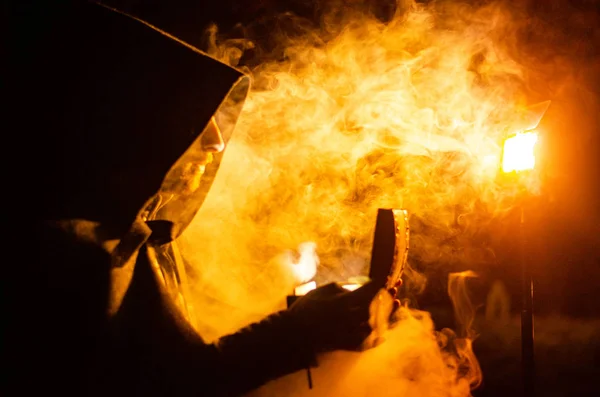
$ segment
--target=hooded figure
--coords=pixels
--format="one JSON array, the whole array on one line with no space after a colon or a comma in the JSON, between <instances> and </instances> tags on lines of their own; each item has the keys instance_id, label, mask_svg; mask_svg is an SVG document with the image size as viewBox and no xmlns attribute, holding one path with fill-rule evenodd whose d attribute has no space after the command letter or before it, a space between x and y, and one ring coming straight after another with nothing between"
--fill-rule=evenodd
<instances>
[{"instance_id":1,"label":"hooded figure","mask_svg":"<svg viewBox=\"0 0 600 397\"><path fill-rule=\"evenodd\" d=\"M10 369L7 378L21 395L58 392L62 395L203 395L208 396L239 395L275 378L305 368L319 352L357 348L369 333L368 306L378 289L370 284L350 293L333 284L315 290L288 309L208 345L194 329L194 313L189 303L185 270L175 242L190 223L207 194L249 88L248 78L187 44L138 19L94 3L72 1L52 2L22 0L9 5L7 91L11 103L8 118L15 142L29 148L23 161L29 168L5 167L5 179L19 195L8 214L12 250L24 253L17 280L23 280L10 298L16 314L8 340Z\"/></svg>"}]
</instances>

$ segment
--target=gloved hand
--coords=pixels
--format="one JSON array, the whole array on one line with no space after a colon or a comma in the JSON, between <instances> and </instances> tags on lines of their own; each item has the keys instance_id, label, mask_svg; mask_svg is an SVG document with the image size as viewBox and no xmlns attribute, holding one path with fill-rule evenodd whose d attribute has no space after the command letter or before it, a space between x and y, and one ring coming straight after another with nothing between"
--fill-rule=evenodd
<instances>
[{"instance_id":1,"label":"gloved hand","mask_svg":"<svg viewBox=\"0 0 600 397\"><path fill-rule=\"evenodd\" d=\"M380 290L380 286L370 282L354 291L349 291L335 283L328 284L312 291L299 299L288 309L287 313L299 331L305 335L305 340L312 348L315 353L337 350L360 350L363 342L371 332L371 328L369 324L369 308L372 300Z\"/></svg>"}]
</instances>

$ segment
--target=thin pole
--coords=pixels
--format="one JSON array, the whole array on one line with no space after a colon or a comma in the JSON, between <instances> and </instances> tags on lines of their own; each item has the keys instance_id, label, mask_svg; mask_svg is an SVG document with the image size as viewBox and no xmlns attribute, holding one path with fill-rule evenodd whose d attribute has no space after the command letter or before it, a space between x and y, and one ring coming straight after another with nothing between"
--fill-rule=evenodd
<instances>
[{"instance_id":1,"label":"thin pole","mask_svg":"<svg viewBox=\"0 0 600 397\"><path fill-rule=\"evenodd\" d=\"M526 255L528 242L525 220L525 211L524 204L521 204L520 209L520 258L522 273L522 295L523 300L522 304L521 321L522 359L522 366L524 393L524 397L533 397L535 394L535 372L534 349L534 331L533 308L533 281L528 259Z\"/></svg>"}]
</instances>

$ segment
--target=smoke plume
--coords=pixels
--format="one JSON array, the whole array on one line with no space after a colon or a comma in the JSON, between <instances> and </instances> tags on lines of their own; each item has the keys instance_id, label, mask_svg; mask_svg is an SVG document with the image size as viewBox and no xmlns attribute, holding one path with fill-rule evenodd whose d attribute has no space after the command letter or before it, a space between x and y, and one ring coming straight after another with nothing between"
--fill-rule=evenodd
<instances>
[{"instance_id":1,"label":"smoke plume","mask_svg":"<svg viewBox=\"0 0 600 397\"><path fill-rule=\"evenodd\" d=\"M284 13L271 22L268 41L260 43L258 29L245 28L239 38L222 37L214 27L209 34L209 50L214 56L245 70L252 78L252 88L212 189L198 216L183 237L183 253L193 268L200 333L210 341L281 309L298 281L290 269L291 253L304 243L314 244L320 263L316 275L320 283L367 274L377 208L406 208L411 216L411 248L405 280L409 291L419 291L425 281L421 270L474 266L494 260L492 249L478 238L482 230L513 208L515 190L499 182L498 173L503 138L525 127L528 106L557 96L572 77L565 65L551 61L566 77L542 84L539 76L550 74L544 51L534 57L524 50L523 33L529 22L524 6L483 1L475 5L441 1L422 3L401 0L384 19L360 1L332 2L320 10L318 22ZM314 376L316 390L321 395L468 396L482 378L470 347L473 310L462 282L469 272L451 278L450 290L459 323L458 335L448 330L437 332L428 312L402 307L384 345L361 353L338 352L322 357ZM302 373L268 384L256 395L302 395L307 389Z\"/></svg>"}]
</instances>

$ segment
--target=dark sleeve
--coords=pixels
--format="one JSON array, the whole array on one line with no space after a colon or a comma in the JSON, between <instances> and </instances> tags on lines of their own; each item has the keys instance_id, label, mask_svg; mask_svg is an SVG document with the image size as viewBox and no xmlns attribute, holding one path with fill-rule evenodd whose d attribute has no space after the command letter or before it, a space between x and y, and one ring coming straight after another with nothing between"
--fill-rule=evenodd
<instances>
[{"instance_id":1,"label":"dark sleeve","mask_svg":"<svg viewBox=\"0 0 600 397\"><path fill-rule=\"evenodd\" d=\"M295 326L293 319L288 317L289 313L284 311L270 316L265 319L219 341L219 354L225 373L230 373L234 376L231 380L233 384L232 392L238 392L255 388L271 380L307 367L315 360L313 352L304 339L302 330Z\"/></svg>"},{"instance_id":2,"label":"dark sleeve","mask_svg":"<svg viewBox=\"0 0 600 397\"><path fill-rule=\"evenodd\" d=\"M189 396L234 396L243 394L275 378L304 368L312 356L296 326L286 312L277 313L214 344L206 344L164 299L143 249L139 255L132 280L117 314L110 318L107 313L108 291L110 287L110 256L105 250L91 243L75 239L56 228L47 228L38 234L40 251L39 261L26 265L21 279L16 329L19 335L11 341L11 382L26 395L52 394L56 391L63 396Z\"/></svg>"},{"instance_id":3,"label":"dark sleeve","mask_svg":"<svg viewBox=\"0 0 600 397\"><path fill-rule=\"evenodd\" d=\"M214 344L204 343L200 337L179 314L162 293L143 248L140 252L132 281L119 311L113 320L113 334L111 342L113 354L120 357L117 375L112 365L111 377L114 383L126 384L134 388L124 395L144 393L148 395L168 395L237 396L258 387L270 380L304 368L312 359L311 350L304 341L303 334L286 311L277 313L232 335L224 337Z\"/></svg>"}]
</instances>

